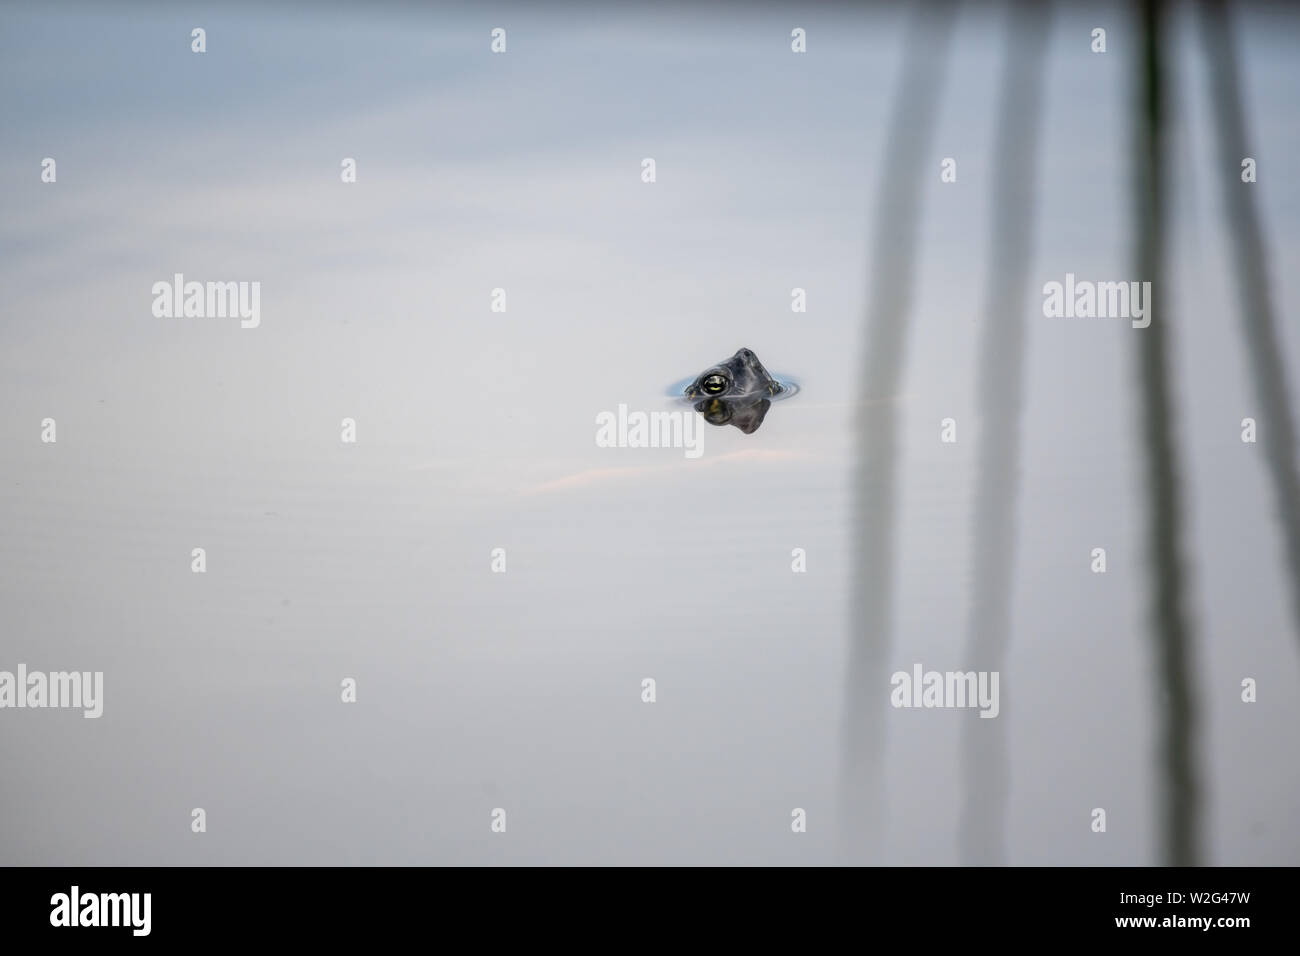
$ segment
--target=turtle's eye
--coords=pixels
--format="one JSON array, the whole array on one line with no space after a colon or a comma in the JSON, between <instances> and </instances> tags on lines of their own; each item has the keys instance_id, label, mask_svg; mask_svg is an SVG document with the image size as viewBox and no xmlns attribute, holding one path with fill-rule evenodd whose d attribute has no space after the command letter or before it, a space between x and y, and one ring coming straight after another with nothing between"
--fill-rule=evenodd
<instances>
[{"instance_id":1,"label":"turtle's eye","mask_svg":"<svg viewBox=\"0 0 1300 956\"><path fill-rule=\"evenodd\" d=\"M704 392L711 395L715 395L719 394L725 390L727 386L727 381L725 377L719 374L713 374L704 378L701 383L701 387Z\"/></svg>"}]
</instances>

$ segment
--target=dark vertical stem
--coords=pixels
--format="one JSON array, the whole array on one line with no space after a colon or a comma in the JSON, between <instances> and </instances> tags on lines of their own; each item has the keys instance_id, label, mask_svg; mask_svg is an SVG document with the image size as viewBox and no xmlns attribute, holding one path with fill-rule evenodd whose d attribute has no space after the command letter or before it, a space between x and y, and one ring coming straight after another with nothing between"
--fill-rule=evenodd
<instances>
[{"instance_id":1,"label":"dark vertical stem","mask_svg":"<svg viewBox=\"0 0 1300 956\"><path fill-rule=\"evenodd\" d=\"M1136 330L1142 430L1145 448L1148 546L1154 587L1152 630L1156 662L1161 798L1156 811L1163 824L1161 856L1168 865L1195 865L1197 858L1199 795L1195 772L1193 746L1197 724L1191 694L1191 630L1184 606L1185 573L1182 561L1180 519L1183 503L1174 445L1169 359L1170 324L1164 307L1165 213L1165 94L1161 45L1164 14L1159 0L1144 0L1140 12L1140 42L1135 103L1137 268L1139 281L1151 281L1150 326Z\"/></svg>"},{"instance_id":2,"label":"dark vertical stem","mask_svg":"<svg viewBox=\"0 0 1300 956\"><path fill-rule=\"evenodd\" d=\"M990 261L980 343L979 394L980 432L971 550L974 573L971 614L968 624L969 668L1000 672L1008 639L1011 586L1014 567L1015 503L1018 495L1020 418L1026 313L1029 301L1036 149L1040 115L1041 67L1046 48L1051 6L1038 0L1014 0L1010 4L999 101ZM999 720L969 719L965 724L962 750L966 791L961 832L963 862L977 866L1003 863L1003 811L1006 801L1008 767L1006 726L1008 697L1004 682Z\"/></svg>"},{"instance_id":3,"label":"dark vertical stem","mask_svg":"<svg viewBox=\"0 0 1300 956\"><path fill-rule=\"evenodd\" d=\"M839 812L842 860L851 863L872 862L879 851L883 811L884 708L890 696L887 671L891 617L895 499L896 411L893 404L902 372L914 268L917 229L924 188L939 185L939 164L930 147L954 15L953 3L920 4L913 8L893 111L883 137L885 153L878 186L867 320L867 342L861 377L863 392L859 416L854 527L854 592L851 601Z\"/></svg>"},{"instance_id":4,"label":"dark vertical stem","mask_svg":"<svg viewBox=\"0 0 1300 956\"><path fill-rule=\"evenodd\" d=\"M1239 163L1251 153L1245 128L1232 21L1222 0L1204 0L1201 5L1201 34L1210 70L1210 91L1218 130L1219 162L1216 176L1223 185L1224 206L1233 238L1234 261L1246 347L1259 410L1256 416L1290 568L1289 589L1297 636L1300 637L1300 476L1297 472L1296 431L1270 287L1268 261L1255 202L1257 185L1241 182Z\"/></svg>"}]
</instances>

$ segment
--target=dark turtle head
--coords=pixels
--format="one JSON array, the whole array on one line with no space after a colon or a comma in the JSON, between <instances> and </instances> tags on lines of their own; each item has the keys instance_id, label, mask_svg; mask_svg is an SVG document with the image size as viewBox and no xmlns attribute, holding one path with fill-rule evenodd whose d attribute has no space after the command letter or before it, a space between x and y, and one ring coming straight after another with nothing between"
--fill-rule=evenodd
<instances>
[{"instance_id":1,"label":"dark turtle head","mask_svg":"<svg viewBox=\"0 0 1300 956\"><path fill-rule=\"evenodd\" d=\"M755 353L747 348L741 348L731 357L702 372L686 391L686 396L693 400L716 399L755 401L774 394L781 389L758 359Z\"/></svg>"},{"instance_id":2,"label":"dark turtle head","mask_svg":"<svg viewBox=\"0 0 1300 956\"><path fill-rule=\"evenodd\" d=\"M742 347L735 354L700 373L685 391L685 396L710 425L732 425L746 434L754 432L761 425L774 397L782 396L787 390L769 374L753 351Z\"/></svg>"}]
</instances>

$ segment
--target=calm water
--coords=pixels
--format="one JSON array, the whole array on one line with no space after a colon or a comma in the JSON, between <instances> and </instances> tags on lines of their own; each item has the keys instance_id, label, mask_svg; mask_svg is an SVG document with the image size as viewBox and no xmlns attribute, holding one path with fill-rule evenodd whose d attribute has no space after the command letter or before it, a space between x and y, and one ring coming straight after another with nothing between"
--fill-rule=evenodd
<instances>
[{"instance_id":1,"label":"calm water","mask_svg":"<svg viewBox=\"0 0 1300 956\"><path fill-rule=\"evenodd\" d=\"M129 13L0 11L0 291L0 668L103 670L104 717L28 709L0 713L0 858L9 863L829 863L836 858L835 800L851 588L850 501L872 216L880 166L903 25L893 14L718 12L422 14L396 6L368 19L139 6ZM1007 856L1014 863L1138 864L1155 859L1154 748L1141 567L1142 511L1130 329L1124 320L1049 320L1029 314L1013 631L1002 675L1012 770ZM1261 452L1237 438L1254 401L1240 340L1196 45L1180 25L1174 286L1179 429L1188 473L1210 863L1298 863L1300 672ZM965 670L973 470L979 428L973 381L987 242L1000 14L966 11L953 42L920 243L900 417L896 667ZM1110 53L1088 53L1089 19L1058 18L1047 67L1035 281L1129 278L1127 99L1131 26L1109 11ZM698 460L674 448L597 448L594 422L601 411L671 409L664 388L746 345L801 385L753 434L707 426ZM1297 20L1250 17L1241 34L1277 303L1296 302L1299 190L1287 169L1297 150ZM888 863L956 863L961 712L888 712ZM194 280L261 281L261 322L153 317L151 286L179 272ZM1300 373L1300 330L1284 316L1288 368ZM489 30L508 28L508 54L488 54ZM939 184L939 159L958 158L958 183ZM1259 679L1259 703L1239 703L1241 678ZM794 25L808 29L809 53L789 53ZM194 25L207 28L208 53L188 51ZM358 183L339 183L342 158L357 158ZM1087 570L1096 546L1108 549L1107 575ZM57 184L38 181L44 156L57 158ZM940 420L958 420L957 444L939 442ZM492 808L508 810L507 835L489 831ZM1087 828L1096 806L1110 815L1104 837ZM207 810L208 833L190 833L191 808ZM343 678L357 679L357 704L339 702ZM794 807L808 811L808 833L789 832ZM207 549L207 573L190 573L194 547ZM45 417L57 420L57 444L39 441ZM807 289L807 313L790 311L793 288ZM657 182L640 182L642 158L656 159ZM340 442L342 419L356 420L357 443ZM657 703L640 701L645 677L656 679Z\"/></svg>"}]
</instances>

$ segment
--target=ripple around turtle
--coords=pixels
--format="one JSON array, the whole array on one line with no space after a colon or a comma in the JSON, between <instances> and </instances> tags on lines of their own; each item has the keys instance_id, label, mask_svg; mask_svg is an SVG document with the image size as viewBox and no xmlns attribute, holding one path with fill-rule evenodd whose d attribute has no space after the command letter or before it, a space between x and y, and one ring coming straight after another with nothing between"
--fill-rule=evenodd
<instances>
[{"instance_id":1,"label":"ripple around turtle","mask_svg":"<svg viewBox=\"0 0 1300 956\"><path fill-rule=\"evenodd\" d=\"M792 397L800 391L800 386L792 378L782 375L774 375L773 379L779 387L779 391L766 397L773 401L780 401ZM666 394L681 401L689 403L700 400L687 398L685 394L686 388L696 381L696 375L673 383L668 389ZM723 400L744 401L740 396Z\"/></svg>"}]
</instances>

